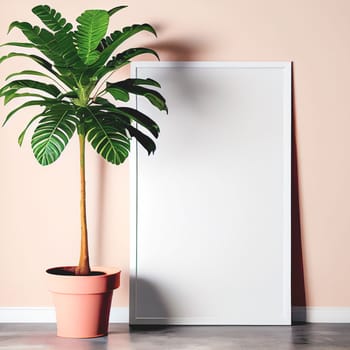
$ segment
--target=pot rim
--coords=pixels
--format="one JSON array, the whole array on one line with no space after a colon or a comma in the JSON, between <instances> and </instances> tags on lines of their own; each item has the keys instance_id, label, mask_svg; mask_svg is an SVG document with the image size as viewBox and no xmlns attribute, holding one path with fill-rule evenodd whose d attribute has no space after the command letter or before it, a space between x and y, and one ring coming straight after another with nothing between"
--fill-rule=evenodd
<instances>
[{"instance_id":1,"label":"pot rim","mask_svg":"<svg viewBox=\"0 0 350 350\"><path fill-rule=\"evenodd\" d=\"M45 269L45 273L50 276L53 276L59 278L72 278L87 279L96 278L94 279L106 278L106 276L116 275L121 273L120 269L115 267L99 266L95 266L91 267L91 270L94 271L103 272L103 274L99 275L82 275L84 276L76 275L62 275L51 273L50 270L59 269L67 269L71 270L75 268L76 266L67 265L65 266L58 266L50 267Z\"/></svg>"}]
</instances>

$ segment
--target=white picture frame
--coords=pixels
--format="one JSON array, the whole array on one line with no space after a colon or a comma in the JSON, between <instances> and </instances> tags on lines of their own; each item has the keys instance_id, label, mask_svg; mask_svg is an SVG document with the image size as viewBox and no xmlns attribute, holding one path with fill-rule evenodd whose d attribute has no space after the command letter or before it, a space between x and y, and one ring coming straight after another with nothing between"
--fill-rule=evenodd
<instances>
[{"instance_id":1,"label":"white picture frame","mask_svg":"<svg viewBox=\"0 0 350 350\"><path fill-rule=\"evenodd\" d=\"M287 325L291 324L291 155L291 62L134 62L131 67L131 77L136 78L153 78L162 84L161 92L168 101L169 116L159 113L142 97L134 98L132 105L159 121L161 131L155 154L150 157L134 143L130 161L131 214L130 219L130 324L209 325Z\"/></svg>"}]
</instances>

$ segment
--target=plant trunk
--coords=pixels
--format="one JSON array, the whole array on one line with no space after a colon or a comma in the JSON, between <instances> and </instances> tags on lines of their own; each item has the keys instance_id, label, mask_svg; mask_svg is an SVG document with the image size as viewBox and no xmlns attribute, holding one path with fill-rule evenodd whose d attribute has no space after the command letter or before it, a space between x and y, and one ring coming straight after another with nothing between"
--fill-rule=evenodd
<instances>
[{"instance_id":1,"label":"plant trunk","mask_svg":"<svg viewBox=\"0 0 350 350\"><path fill-rule=\"evenodd\" d=\"M85 133L81 131L79 133L80 159L80 178L81 190L80 207L81 229L81 244L79 266L76 267L75 275L87 275L91 272L90 267L89 261L88 244L87 223L86 218L86 194L85 171Z\"/></svg>"}]
</instances>

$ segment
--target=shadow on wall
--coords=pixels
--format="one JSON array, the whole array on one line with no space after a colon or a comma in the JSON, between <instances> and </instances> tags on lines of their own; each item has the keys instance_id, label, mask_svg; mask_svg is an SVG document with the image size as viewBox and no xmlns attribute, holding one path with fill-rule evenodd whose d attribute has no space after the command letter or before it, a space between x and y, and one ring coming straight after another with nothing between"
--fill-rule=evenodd
<instances>
[{"instance_id":1,"label":"shadow on wall","mask_svg":"<svg viewBox=\"0 0 350 350\"><path fill-rule=\"evenodd\" d=\"M152 43L148 46L152 48L153 50L157 51L161 58L161 61L194 61L199 58L201 53L205 48L203 45L198 42L194 41L189 41L185 39L181 40L180 39L176 40L158 41L156 43Z\"/></svg>"},{"instance_id":2,"label":"shadow on wall","mask_svg":"<svg viewBox=\"0 0 350 350\"><path fill-rule=\"evenodd\" d=\"M191 40L188 40L188 37L176 37L176 39L166 39L162 40L158 38L157 40L153 40L148 44L146 43L145 47L149 47L156 51L159 55L161 57L161 61L191 61L200 60L202 56L203 51L207 51L207 43L204 38L196 37L191 36ZM166 25L161 23L153 23L152 25L155 29L159 37L161 33L163 35L166 30Z\"/></svg>"},{"instance_id":3,"label":"shadow on wall","mask_svg":"<svg viewBox=\"0 0 350 350\"><path fill-rule=\"evenodd\" d=\"M294 86L293 71L292 69L292 173L291 204L291 216L292 220L291 225L291 245L292 251L291 264L292 268L291 275L292 299L292 306L303 307L306 307L305 285L303 259L302 242L301 233L300 216L299 193L297 146L295 128L296 119ZM301 322L305 322L307 321L305 308L303 308L296 313L296 321Z\"/></svg>"},{"instance_id":4,"label":"shadow on wall","mask_svg":"<svg viewBox=\"0 0 350 350\"><path fill-rule=\"evenodd\" d=\"M133 305L135 312L132 318L142 318L142 314L143 315L148 318L154 318L154 320L150 320L151 325L129 325L135 330L158 330L167 329L169 325L162 324L162 320L166 320L170 316L169 308L166 302L164 295L160 289L158 288L156 284L148 280L142 278L138 278L137 281L134 278L131 282L135 289L133 294L135 295L134 300L130 300L130 304L134 304Z\"/></svg>"},{"instance_id":5,"label":"shadow on wall","mask_svg":"<svg viewBox=\"0 0 350 350\"><path fill-rule=\"evenodd\" d=\"M145 44L144 47L149 47L156 51L160 56L162 61L192 61L199 57L201 52L205 47L197 41L191 41L178 39L176 40L171 40L163 41L159 40L155 43ZM105 202L107 189L105 184L107 164L101 157L99 162L98 181L98 201L97 226L96 231L98 235L98 238L95 243L96 245L95 252L96 250L96 260L100 265L103 255L103 250L105 238L104 236L105 228ZM193 80L189 79L185 74L179 78L178 81L179 90L183 93L183 98L191 99L193 102L195 99L194 93L198 90L193 84ZM155 28L159 34L163 29L163 25L156 25Z\"/></svg>"},{"instance_id":6,"label":"shadow on wall","mask_svg":"<svg viewBox=\"0 0 350 350\"><path fill-rule=\"evenodd\" d=\"M172 61L193 61L200 60L201 54L206 48L204 44L197 40L177 39L177 40L158 41L155 43L151 43L148 46L155 50L161 56L161 62ZM201 95L205 90L194 81L192 77L188 76L186 69L178 71L176 80L178 91L178 96L184 101L191 101L191 105L194 107L201 105L196 101L200 101ZM171 110L171 104L168 109ZM160 31L157 27L158 32Z\"/></svg>"},{"instance_id":7,"label":"shadow on wall","mask_svg":"<svg viewBox=\"0 0 350 350\"><path fill-rule=\"evenodd\" d=\"M104 213L106 208L105 209L106 190L107 192L106 183L106 167L105 160L99 157L99 164L97 176L98 176L98 202L97 225L97 229L96 233L98 237L95 242L96 260L98 265L102 264L104 254L103 253L103 249L105 241L105 222L106 218Z\"/></svg>"}]
</instances>

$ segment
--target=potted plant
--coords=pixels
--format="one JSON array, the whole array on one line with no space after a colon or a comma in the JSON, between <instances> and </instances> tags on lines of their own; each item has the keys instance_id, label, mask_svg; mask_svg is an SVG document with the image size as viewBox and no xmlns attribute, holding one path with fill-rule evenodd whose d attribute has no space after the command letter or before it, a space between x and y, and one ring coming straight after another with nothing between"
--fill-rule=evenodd
<instances>
[{"instance_id":1,"label":"potted plant","mask_svg":"<svg viewBox=\"0 0 350 350\"><path fill-rule=\"evenodd\" d=\"M118 47L128 39L141 31L146 31L156 35L154 28L148 24L136 24L107 34L110 17L127 6L118 6L108 11L99 9L87 10L78 17L76 29L62 17L60 13L46 5L33 7L32 11L46 27L41 28L26 22L15 21L10 24L9 31L19 28L27 39L27 42L9 42L1 46L17 46L20 51L12 52L0 58L0 63L13 57L24 57L34 61L45 70L25 70L11 74L6 78L11 80L0 89L0 97L4 97L4 105L19 98L28 99L15 108L6 116L3 124L7 123L17 111L32 106L41 106L40 114L34 115L17 139L20 146L28 129L35 124L31 140L31 146L35 157L41 165L46 166L57 160L74 134L78 134L80 157L80 181L81 199L80 203L81 237L80 258L77 266L56 267L47 270L50 290L54 293L57 321L57 335L67 337L93 337L107 335L109 312L113 290L119 286L120 272L117 268L90 268L86 216L85 161L85 148L86 140L107 161L116 165L121 164L129 155L131 138L135 138L149 153L153 153L156 147L152 136L157 139L159 132L159 127L152 119L136 109L123 105L129 98L131 93L142 96L161 111L167 111L166 101L155 88L160 88L159 84L151 79L128 79L120 81L107 81L113 78L112 73L129 63L132 58L145 53L159 57L154 50L147 48L133 48L114 54ZM24 52L21 48L38 51L33 53Z\"/></svg>"}]
</instances>

